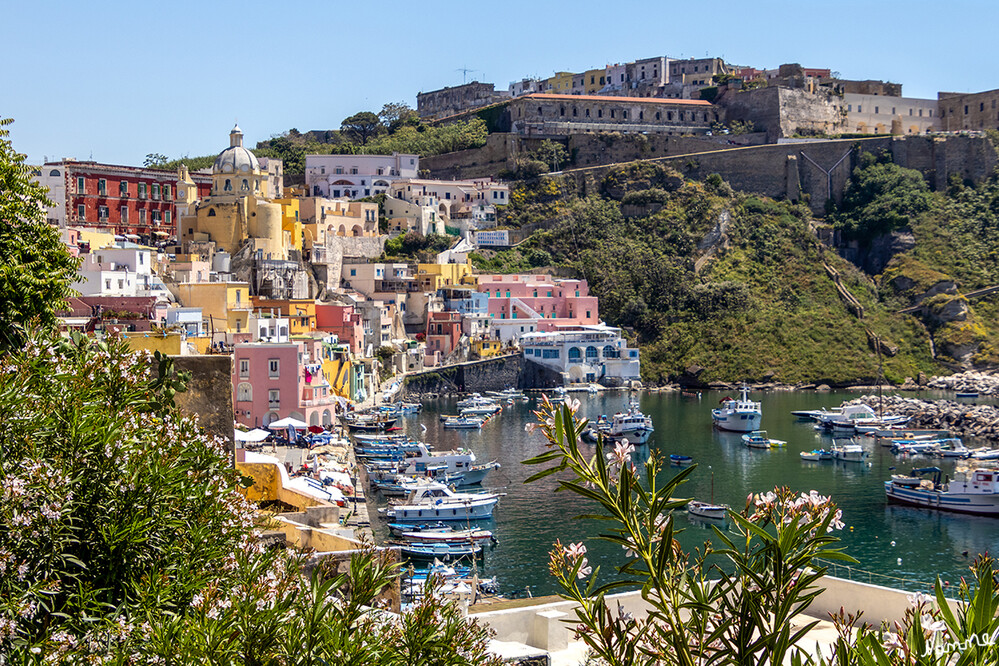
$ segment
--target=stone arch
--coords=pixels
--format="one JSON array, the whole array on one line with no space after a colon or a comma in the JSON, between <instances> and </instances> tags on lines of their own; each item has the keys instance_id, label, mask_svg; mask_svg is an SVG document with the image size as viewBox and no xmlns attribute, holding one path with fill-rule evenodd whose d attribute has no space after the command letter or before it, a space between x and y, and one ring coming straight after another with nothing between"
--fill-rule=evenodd
<instances>
[{"instance_id":1,"label":"stone arch","mask_svg":"<svg viewBox=\"0 0 999 666\"><path fill-rule=\"evenodd\" d=\"M359 237L363 236L363 228L359 225L353 225L351 232L352 237Z\"/></svg>"},{"instance_id":2,"label":"stone arch","mask_svg":"<svg viewBox=\"0 0 999 666\"><path fill-rule=\"evenodd\" d=\"M266 414L263 421L263 425L266 426L275 421L280 419L279 413L272 411Z\"/></svg>"},{"instance_id":3,"label":"stone arch","mask_svg":"<svg viewBox=\"0 0 999 666\"><path fill-rule=\"evenodd\" d=\"M319 426L319 412L313 411L309 418L309 426Z\"/></svg>"},{"instance_id":4,"label":"stone arch","mask_svg":"<svg viewBox=\"0 0 999 666\"><path fill-rule=\"evenodd\" d=\"M347 234L347 230L345 225L341 224L338 229L337 234L337 235L342 236L346 236Z\"/></svg>"},{"instance_id":5,"label":"stone arch","mask_svg":"<svg viewBox=\"0 0 999 666\"><path fill-rule=\"evenodd\" d=\"M322 416L321 422L323 426L328 426L332 425L332 417L331 413L329 409L324 409Z\"/></svg>"}]
</instances>

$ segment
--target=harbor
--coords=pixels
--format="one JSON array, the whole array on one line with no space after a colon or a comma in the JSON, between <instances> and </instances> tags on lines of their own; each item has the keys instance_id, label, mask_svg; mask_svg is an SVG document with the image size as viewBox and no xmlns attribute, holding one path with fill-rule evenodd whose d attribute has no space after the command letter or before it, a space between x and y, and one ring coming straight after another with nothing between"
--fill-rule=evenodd
<instances>
[{"instance_id":1,"label":"harbor","mask_svg":"<svg viewBox=\"0 0 999 666\"><path fill-rule=\"evenodd\" d=\"M785 485L797 491L815 490L831 496L843 510L842 544L860 563L849 568L838 564L829 573L845 578L910 590L928 590L937 575L951 584L958 582L977 553L999 549L995 518L961 515L886 502L884 482L913 468L938 466L944 476L952 476L960 460L895 454L869 437L856 438L865 456L860 460L807 461L800 453L832 448L832 438L792 415L791 411L829 409L859 396L856 392L749 392L752 400L760 402L763 414L761 424L770 438L786 443L764 450L747 447L740 433L713 429L711 411L733 392L706 391L689 397L677 392L610 392L573 394L581 403L579 414L595 423L602 416L628 411L631 398L656 425L647 445L637 449L638 460L652 452L662 456L689 456L697 466L682 496L706 502L729 504L736 511L745 505L747 495ZM613 567L623 562L620 548L596 539L600 526L597 522L571 519L592 509L574 495L554 492L556 481L550 477L525 486L524 481L534 471L521 462L544 449L544 440L525 432L525 426L535 420L536 399L508 404L480 428L465 431L445 428L439 415L457 413L456 398L425 399L422 412L399 419L401 431L432 446L436 453L464 447L475 453L480 462L496 460L499 464L482 482L481 492L502 494L490 519L454 524L454 529L477 528L491 531L497 541L476 561L476 573L483 578L495 578L500 592L508 596L545 596L557 590L547 571L548 552L557 538L564 542L586 541L592 564L600 566L602 579L613 575ZM677 518L682 546L689 550L712 538L712 525L724 528L724 522L683 514ZM367 487L371 526L377 543L390 541L388 521L377 516L377 508L387 508L389 499ZM950 398L947 392L932 392L923 399ZM966 437L967 447L980 445ZM665 473L675 473L678 467L667 467Z\"/></svg>"}]
</instances>

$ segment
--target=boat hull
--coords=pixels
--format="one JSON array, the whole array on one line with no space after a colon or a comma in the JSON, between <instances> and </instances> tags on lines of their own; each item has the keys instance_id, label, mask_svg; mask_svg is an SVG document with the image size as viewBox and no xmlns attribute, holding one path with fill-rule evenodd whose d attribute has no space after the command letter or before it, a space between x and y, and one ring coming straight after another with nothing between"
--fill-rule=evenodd
<instances>
[{"instance_id":1,"label":"boat hull","mask_svg":"<svg viewBox=\"0 0 999 666\"><path fill-rule=\"evenodd\" d=\"M712 418L715 427L726 431L747 433L760 429L762 417L761 413L757 412L747 413L740 412L732 413L721 413L721 410L713 410Z\"/></svg>"},{"instance_id":2,"label":"boat hull","mask_svg":"<svg viewBox=\"0 0 999 666\"><path fill-rule=\"evenodd\" d=\"M421 506L415 505L406 505L398 506L386 512L386 516L398 522L447 521L447 522L473 520L479 520L491 518L496 503L495 499L490 501L478 502L470 504L462 503Z\"/></svg>"},{"instance_id":3,"label":"boat hull","mask_svg":"<svg viewBox=\"0 0 999 666\"><path fill-rule=\"evenodd\" d=\"M900 486L889 481L884 483L887 501L937 510L974 515L999 516L999 494L973 494L947 493L937 490L919 489Z\"/></svg>"},{"instance_id":4,"label":"boat hull","mask_svg":"<svg viewBox=\"0 0 999 666\"><path fill-rule=\"evenodd\" d=\"M688 503L687 510L689 514L702 518L706 518L716 520L724 520L727 516L728 510L727 506L702 503L693 501Z\"/></svg>"}]
</instances>

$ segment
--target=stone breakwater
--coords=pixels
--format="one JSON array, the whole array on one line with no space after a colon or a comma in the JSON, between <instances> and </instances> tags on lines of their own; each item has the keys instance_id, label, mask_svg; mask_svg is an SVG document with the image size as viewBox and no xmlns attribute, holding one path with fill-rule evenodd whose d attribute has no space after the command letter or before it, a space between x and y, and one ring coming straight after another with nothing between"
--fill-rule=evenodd
<instances>
[{"instance_id":1,"label":"stone breakwater","mask_svg":"<svg viewBox=\"0 0 999 666\"><path fill-rule=\"evenodd\" d=\"M981 438L993 441L999 441L999 408L991 405L970 405L947 400L931 401L899 396L883 396L883 412L911 416L908 427L922 429L948 429L956 436ZM864 403L873 407L878 405L878 395L864 395L859 398L844 402L843 406Z\"/></svg>"},{"instance_id":2,"label":"stone breakwater","mask_svg":"<svg viewBox=\"0 0 999 666\"><path fill-rule=\"evenodd\" d=\"M937 376L930 379L927 383L928 388L951 390L959 392L977 392L983 395L999 395L999 375L973 371L969 371L947 376Z\"/></svg>"}]
</instances>

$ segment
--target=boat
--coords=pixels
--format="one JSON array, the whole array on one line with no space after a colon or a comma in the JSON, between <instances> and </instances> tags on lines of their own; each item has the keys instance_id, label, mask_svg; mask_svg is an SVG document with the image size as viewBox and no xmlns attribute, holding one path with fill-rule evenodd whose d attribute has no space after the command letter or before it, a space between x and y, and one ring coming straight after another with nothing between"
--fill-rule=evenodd
<instances>
[{"instance_id":1,"label":"boat","mask_svg":"<svg viewBox=\"0 0 999 666\"><path fill-rule=\"evenodd\" d=\"M522 390L514 389L515 388L509 388L499 391L487 391L487 395L488 395L494 398L503 399L527 399Z\"/></svg>"},{"instance_id":2,"label":"boat","mask_svg":"<svg viewBox=\"0 0 999 666\"><path fill-rule=\"evenodd\" d=\"M831 451L834 460L849 462L863 462L869 453L851 439L845 444L839 445L834 441Z\"/></svg>"},{"instance_id":3,"label":"boat","mask_svg":"<svg viewBox=\"0 0 999 666\"><path fill-rule=\"evenodd\" d=\"M975 399L979 397L979 393L976 391L968 391L964 392L955 392L955 398L960 399Z\"/></svg>"},{"instance_id":4,"label":"boat","mask_svg":"<svg viewBox=\"0 0 999 666\"><path fill-rule=\"evenodd\" d=\"M445 429L480 429L485 421L485 419L473 416L449 416L444 418L442 424Z\"/></svg>"},{"instance_id":5,"label":"boat","mask_svg":"<svg viewBox=\"0 0 999 666\"><path fill-rule=\"evenodd\" d=\"M818 410L799 410L791 411L791 414L800 420L805 421L817 421L824 417L834 417L840 415L842 412L842 408L833 408L829 410L823 407Z\"/></svg>"},{"instance_id":6,"label":"boat","mask_svg":"<svg viewBox=\"0 0 999 666\"><path fill-rule=\"evenodd\" d=\"M494 403L490 405L482 406L467 407L460 409L460 416L490 416L496 413L502 409L501 405Z\"/></svg>"},{"instance_id":7,"label":"boat","mask_svg":"<svg viewBox=\"0 0 999 666\"><path fill-rule=\"evenodd\" d=\"M802 460L811 461L829 461L833 460L833 455L831 451L820 449L814 449L807 452L801 452L800 456Z\"/></svg>"},{"instance_id":8,"label":"boat","mask_svg":"<svg viewBox=\"0 0 999 666\"><path fill-rule=\"evenodd\" d=\"M675 454L670 454L669 459L671 465L676 466L683 466L688 465L693 463L693 458L690 456Z\"/></svg>"},{"instance_id":9,"label":"boat","mask_svg":"<svg viewBox=\"0 0 999 666\"><path fill-rule=\"evenodd\" d=\"M379 432L387 430L395 425L398 417L379 417L371 415L344 419L345 424L351 432Z\"/></svg>"},{"instance_id":10,"label":"boat","mask_svg":"<svg viewBox=\"0 0 999 666\"><path fill-rule=\"evenodd\" d=\"M421 485L413 490L404 502L384 509L379 509L379 513L397 522L443 521L461 521L490 518L500 496L499 494L483 494L457 493L446 485L434 482Z\"/></svg>"},{"instance_id":11,"label":"boat","mask_svg":"<svg viewBox=\"0 0 999 666\"><path fill-rule=\"evenodd\" d=\"M634 445L642 445L646 444L654 431L652 419L640 411L637 401L632 400L627 412L619 412L609 419L605 416L601 416L597 422L595 428L591 428L584 432L584 438L588 441L593 443L597 441L598 434L602 434L606 443L615 443L623 439Z\"/></svg>"},{"instance_id":12,"label":"boat","mask_svg":"<svg viewBox=\"0 0 999 666\"><path fill-rule=\"evenodd\" d=\"M832 414L817 419L818 427L828 431L834 431L855 432L874 435L888 427L901 425L907 422L911 417L904 415L877 415L871 407L865 404L847 405L838 416Z\"/></svg>"},{"instance_id":13,"label":"boat","mask_svg":"<svg viewBox=\"0 0 999 666\"><path fill-rule=\"evenodd\" d=\"M399 474L410 476L427 477L438 477L442 466L447 477L446 483L457 483L457 485L473 485L481 483L489 472L500 467L499 463L495 461L476 465L476 455L467 449L460 448L453 451L430 452L426 445L419 443L417 453L392 462L384 462L367 465L369 480L387 481Z\"/></svg>"},{"instance_id":14,"label":"boat","mask_svg":"<svg viewBox=\"0 0 999 666\"><path fill-rule=\"evenodd\" d=\"M955 471L953 480L941 484L941 471L938 467L912 471L914 475L931 474L931 478L924 478L914 487L907 478L898 483L894 479L884 482L887 501L952 512L977 515L999 516L999 469L975 465L959 466Z\"/></svg>"},{"instance_id":15,"label":"boat","mask_svg":"<svg viewBox=\"0 0 999 666\"><path fill-rule=\"evenodd\" d=\"M457 402L457 406L459 410L474 408L480 408L484 407L497 409L501 408L496 401L491 398L484 397L478 393L473 393L467 398Z\"/></svg>"},{"instance_id":16,"label":"boat","mask_svg":"<svg viewBox=\"0 0 999 666\"><path fill-rule=\"evenodd\" d=\"M748 434L742 435L742 440L745 445L750 448L762 449L766 449L783 447L787 441L769 438L766 431L761 430L757 430Z\"/></svg>"},{"instance_id":17,"label":"boat","mask_svg":"<svg viewBox=\"0 0 999 666\"><path fill-rule=\"evenodd\" d=\"M430 560L437 559L445 561L475 556L481 554L483 548L477 544L454 544L432 543L404 543L398 546L402 554L408 558Z\"/></svg>"},{"instance_id":18,"label":"boat","mask_svg":"<svg viewBox=\"0 0 999 666\"><path fill-rule=\"evenodd\" d=\"M411 542L424 543L483 543L495 540L492 532L488 530L475 528L471 529L456 530L450 527L444 529L424 530L410 530L402 531L397 535L401 538Z\"/></svg>"},{"instance_id":19,"label":"boat","mask_svg":"<svg viewBox=\"0 0 999 666\"><path fill-rule=\"evenodd\" d=\"M710 502L706 502L695 500L688 501L687 508L688 514L708 519L721 520L726 519L730 508L728 504L714 504L714 473L712 470L711 477L711 498Z\"/></svg>"},{"instance_id":20,"label":"boat","mask_svg":"<svg viewBox=\"0 0 999 666\"><path fill-rule=\"evenodd\" d=\"M761 402L750 401L748 394L748 387L743 386L740 392L740 397L736 399L726 397L720 401L721 407L712 410L713 425L719 429L737 432L751 432L759 429L762 418Z\"/></svg>"},{"instance_id":21,"label":"boat","mask_svg":"<svg viewBox=\"0 0 999 666\"><path fill-rule=\"evenodd\" d=\"M956 448L965 449L962 441L958 438L945 438L941 439L911 440L894 440L890 448L891 452L897 454L937 454L947 450Z\"/></svg>"},{"instance_id":22,"label":"boat","mask_svg":"<svg viewBox=\"0 0 999 666\"><path fill-rule=\"evenodd\" d=\"M999 460L999 449L986 449L982 448L973 452L971 457L976 460Z\"/></svg>"}]
</instances>

